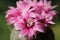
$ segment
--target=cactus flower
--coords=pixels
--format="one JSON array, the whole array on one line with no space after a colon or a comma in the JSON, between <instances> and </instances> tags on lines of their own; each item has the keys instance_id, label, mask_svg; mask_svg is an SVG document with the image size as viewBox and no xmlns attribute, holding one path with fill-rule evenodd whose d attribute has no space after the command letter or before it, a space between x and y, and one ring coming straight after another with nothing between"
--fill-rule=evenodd
<instances>
[{"instance_id":1,"label":"cactus flower","mask_svg":"<svg viewBox=\"0 0 60 40\"><path fill-rule=\"evenodd\" d=\"M16 4L18 6L15 7L9 6L9 9L6 13L6 17L8 24L12 24L17 31L20 31L19 36L18 34L19 38L25 37L23 36L33 37L34 34L36 37L36 32L38 32L36 31L44 33L44 28L48 26L50 24L56 24L52 21L53 19L56 15L56 11L53 9L57 6L52 6L51 3L51 1L43 0L38 0L40 1L34 0L24 0L20 1L17 1Z\"/></svg>"}]
</instances>

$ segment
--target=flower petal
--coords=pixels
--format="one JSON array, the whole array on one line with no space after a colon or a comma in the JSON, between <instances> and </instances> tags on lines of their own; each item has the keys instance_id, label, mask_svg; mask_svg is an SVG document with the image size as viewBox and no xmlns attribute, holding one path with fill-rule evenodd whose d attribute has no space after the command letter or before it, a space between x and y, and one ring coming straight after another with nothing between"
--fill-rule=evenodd
<instances>
[{"instance_id":1,"label":"flower petal","mask_svg":"<svg viewBox=\"0 0 60 40\"><path fill-rule=\"evenodd\" d=\"M48 21L48 23L52 24L56 24L54 22L50 21Z\"/></svg>"},{"instance_id":2,"label":"flower petal","mask_svg":"<svg viewBox=\"0 0 60 40\"><path fill-rule=\"evenodd\" d=\"M14 23L14 28L17 30L21 30L26 27L25 26L23 23Z\"/></svg>"},{"instance_id":3,"label":"flower petal","mask_svg":"<svg viewBox=\"0 0 60 40\"><path fill-rule=\"evenodd\" d=\"M34 31L31 27L31 29L29 29L28 37L32 37L34 35Z\"/></svg>"},{"instance_id":4,"label":"flower petal","mask_svg":"<svg viewBox=\"0 0 60 40\"><path fill-rule=\"evenodd\" d=\"M36 14L32 12L30 13L30 17L35 18L36 18Z\"/></svg>"},{"instance_id":5,"label":"flower petal","mask_svg":"<svg viewBox=\"0 0 60 40\"><path fill-rule=\"evenodd\" d=\"M26 29L25 29L21 31L18 36L20 37L18 38L21 38L27 35L28 34L28 30Z\"/></svg>"},{"instance_id":6,"label":"flower petal","mask_svg":"<svg viewBox=\"0 0 60 40\"><path fill-rule=\"evenodd\" d=\"M8 17L7 20L8 24L12 24L16 22L16 18L14 17L10 18L12 17Z\"/></svg>"},{"instance_id":7,"label":"flower petal","mask_svg":"<svg viewBox=\"0 0 60 40\"><path fill-rule=\"evenodd\" d=\"M36 23L34 27L33 28L34 30L40 32L44 32L43 27L42 25L37 23L37 25Z\"/></svg>"},{"instance_id":8,"label":"flower petal","mask_svg":"<svg viewBox=\"0 0 60 40\"><path fill-rule=\"evenodd\" d=\"M50 8L53 9L57 7L57 5L56 5L52 7Z\"/></svg>"}]
</instances>

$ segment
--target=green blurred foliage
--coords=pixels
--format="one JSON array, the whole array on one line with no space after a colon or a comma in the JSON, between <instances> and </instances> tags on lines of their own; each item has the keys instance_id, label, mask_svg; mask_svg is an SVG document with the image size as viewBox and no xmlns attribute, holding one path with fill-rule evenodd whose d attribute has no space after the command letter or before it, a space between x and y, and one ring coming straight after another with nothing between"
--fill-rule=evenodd
<instances>
[{"instance_id":1,"label":"green blurred foliage","mask_svg":"<svg viewBox=\"0 0 60 40\"><path fill-rule=\"evenodd\" d=\"M7 11L9 5L10 6L16 6L16 1L19 1L17 0L0 0L0 40L9 40L10 34L11 32L8 27L6 22L5 15L5 11ZM56 20L56 24L55 27L52 28L55 34L55 36L56 40L60 40L60 26L59 28L60 24L60 0L51 0L53 5L55 5L55 4L59 6L56 8L56 9L58 13L56 14L58 15Z\"/></svg>"}]
</instances>

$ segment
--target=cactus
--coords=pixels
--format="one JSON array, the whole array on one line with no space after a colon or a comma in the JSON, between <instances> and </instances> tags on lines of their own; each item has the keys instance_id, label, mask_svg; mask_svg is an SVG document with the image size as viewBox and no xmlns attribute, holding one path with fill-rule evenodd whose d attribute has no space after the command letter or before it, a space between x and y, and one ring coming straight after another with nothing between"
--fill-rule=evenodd
<instances>
[{"instance_id":1,"label":"cactus","mask_svg":"<svg viewBox=\"0 0 60 40\"><path fill-rule=\"evenodd\" d=\"M26 40L26 37L24 37L20 39L18 37L19 31L17 31L14 29L11 31L10 40Z\"/></svg>"}]
</instances>

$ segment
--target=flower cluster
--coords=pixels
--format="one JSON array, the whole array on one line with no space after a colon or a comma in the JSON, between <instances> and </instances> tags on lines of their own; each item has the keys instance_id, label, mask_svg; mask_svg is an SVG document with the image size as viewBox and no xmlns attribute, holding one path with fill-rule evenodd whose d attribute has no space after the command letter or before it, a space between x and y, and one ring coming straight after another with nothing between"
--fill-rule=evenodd
<instances>
[{"instance_id":1,"label":"flower cluster","mask_svg":"<svg viewBox=\"0 0 60 40\"><path fill-rule=\"evenodd\" d=\"M21 38L25 36L32 37L34 35L36 35L37 30L38 32L42 32L43 33L44 32L44 28L48 26L50 24L55 24L53 21L53 19L56 15L56 11L53 9L57 6L52 6L51 3L51 1L43 0L38 0L40 1L34 0L21 0L23 1L18 1L16 2L17 6L16 8L11 6L9 6L9 9L6 13L6 18L8 23L13 25L16 30L19 31L20 31L19 36L19 38Z\"/></svg>"}]
</instances>

